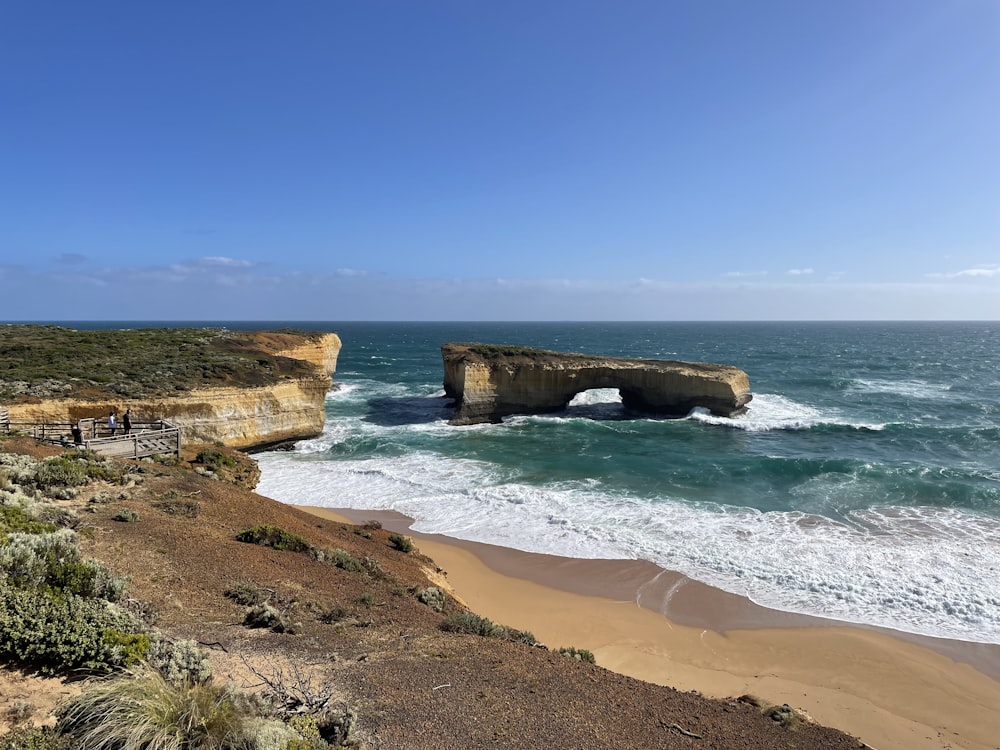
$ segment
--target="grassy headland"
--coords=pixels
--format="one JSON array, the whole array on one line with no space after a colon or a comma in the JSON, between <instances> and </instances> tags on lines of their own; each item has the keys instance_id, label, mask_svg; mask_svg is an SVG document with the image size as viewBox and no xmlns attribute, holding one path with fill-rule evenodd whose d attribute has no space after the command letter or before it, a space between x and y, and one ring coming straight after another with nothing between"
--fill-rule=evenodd
<instances>
[{"instance_id":1,"label":"grassy headland","mask_svg":"<svg viewBox=\"0 0 1000 750\"><path fill-rule=\"evenodd\" d=\"M216 385L257 386L312 374L312 368L307 362L275 355L293 337L318 338L322 333L290 330L261 334L210 328L168 328L83 331L48 325L1 325L0 330L0 402L52 398L101 398L110 395L131 398L165 395Z\"/></svg>"}]
</instances>

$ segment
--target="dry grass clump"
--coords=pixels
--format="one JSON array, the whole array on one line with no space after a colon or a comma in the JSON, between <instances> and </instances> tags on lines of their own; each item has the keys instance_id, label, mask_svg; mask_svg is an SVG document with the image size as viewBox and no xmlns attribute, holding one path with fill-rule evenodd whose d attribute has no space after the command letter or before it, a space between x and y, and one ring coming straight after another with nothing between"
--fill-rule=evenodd
<instances>
[{"instance_id":1,"label":"dry grass clump","mask_svg":"<svg viewBox=\"0 0 1000 750\"><path fill-rule=\"evenodd\" d=\"M167 680L157 670L142 664L111 676L91 681L81 694L57 708L58 729L72 739L73 747L82 750L189 750L196 747L205 750L244 750L252 716L243 710L233 690L213 684L188 681L173 683Z\"/></svg>"}]
</instances>

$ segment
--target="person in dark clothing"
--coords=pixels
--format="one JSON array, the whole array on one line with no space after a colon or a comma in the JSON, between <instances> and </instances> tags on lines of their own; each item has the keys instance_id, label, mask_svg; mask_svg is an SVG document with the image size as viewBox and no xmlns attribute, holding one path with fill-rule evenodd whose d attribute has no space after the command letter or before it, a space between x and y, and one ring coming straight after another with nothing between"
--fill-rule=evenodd
<instances>
[{"instance_id":1,"label":"person in dark clothing","mask_svg":"<svg viewBox=\"0 0 1000 750\"><path fill-rule=\"evenodd\" d=\"M123 426L125 435L129 435L131 431L132 423L132 419L131 408L125 410L123 417Z\"/></svg>"}]
</instances>

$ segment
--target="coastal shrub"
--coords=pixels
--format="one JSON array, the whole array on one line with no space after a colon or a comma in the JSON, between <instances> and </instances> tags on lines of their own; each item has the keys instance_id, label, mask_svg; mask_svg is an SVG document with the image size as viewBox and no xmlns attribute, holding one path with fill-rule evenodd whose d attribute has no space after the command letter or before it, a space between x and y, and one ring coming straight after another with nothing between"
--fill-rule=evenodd
<instances>
[{"instance_id":1,"label":"coastal shrub","mask_svg":"<svg viewBox=\"0 0 1000 750\"><path fill-rule=\"evenodd\" d=\"M35 706L29 701L21 699L16 699L11 702L4 715L4 717L9 724L15 727L23 724L29 720L35 711Z\"/></svg>"},{"instance_id":2,"label":"coastal shrub","mask_svg":"<svg viewBox=\"0 0 1000 750\"><path fill-rule=\"evenodd\" d=\"M311 548L310 553L313 558L321 562L327 562L337 567L349 572L368 572L361 560L356 558L345 550L337 548Z\"/></svg>"},{"instance_id":3,"label":"coastal shrub","mask_svg":"<svg viewBox=\"0 0 1000 750\"><path fill-rule=\"evenodd\" d=\"M449 615L441 624L441 629L448 632L464 633L494 638L500 638L504 636L506 629L488 619L469 612L462 612Z\"/></svg>"},{"instance_id":4,"label":"coastal shrub","mask_svg":"<svg viewBox=\"0 0 1000 750\"><path fill-rule=\"evenodd\" d=\"M440 589L436 587L428 587L420 589L416 592L416 598L422 603L430 607L436 611L441 611L446 601L446 597Z\"/></svg>"},{"instance_id":5,"label":"coastal shrub","mask_svg":"<svg viewBox=\"0 0 1000 750\"><path fill-rule=\"evenodd\" d=\"M212 677L212 667L204 651L196 641L184 639L173 641L167 639L161 634L157 633L152 636L146 660L148 665L159 672L165 680L171 683L187 683L194 684L205 683Z\"/></svg>"},{"instance_id":6,"label":"coastal shrub","mask_svg":"<svg viewBox=\"0 0 1000 750\"><path fill-rule=\"evenodd\" d=\"M109 493L105 492L98 492L91 497L88 502L93 505L101 505L110 503L112 499Z\"/></svg>"},{"instance_id":7,"label":"coastal shrub","mask_svg":"<svg viewBox=\"0 0 1000 750\"><path fill-rule=\"evenodd\" d=\"M288 615L269 604L265 603L250 608L246 613L244 619L244 625L251 628L267 628L278 633L295 634L300 629L299 625L291 620Z\"/></svg>"},{"instance_id":8,"label":"coastal shrub","mask_svg":"<svg viewBox=\"0 0 1000 750\"><path fill-rule=\"evenodd\" d=\"M86 484L89 480L85 463L73 459L66 455L50 457L42 462L36 473L35 480L37 486L43 489L61 486L76 486Z\"/></svg>"},{"instance_id":9,"label":"coastal shrub","mask_svg":"<svg viewBox=\"0 0 1000 750\"><path fill-rule=\"evenodd\" d=\"M304 538L297 534L285 530L279 527L271 525L258 525L240 532L235 536L238 541L271 547L275 549L296 552L306 552L312 547Z\"/></svg>"},{"instance_id":10,"label":"coastal shrub","mask_svg":"<svg viewBox=\"0 0 1000 750\"><path fill-rule=\"evenodd\" d=\"M497 624L488 619L470 612L463 612L450 615L441 623L440 627L443 631L472 634L485 637L502 639L532 645L537 644L537 638L529 631L524 631Z\"/></svg>"},{"instance_id":11,"label":"coastal shrub","mask_svg":"<svg viewBox=\"0 0 1000 750\"><path fill-rule=\"evenodd\" d=\"M42 489L61 487L76 487L94 481L103 481L115 484L124 484L132 468L126 464L102 457L92 451L79 449L69 451L61 455L46 458L37 465L34 481L35 485Z\"/></svg>"},{"instance_id":12,"label":"coastal shrub","mask_svg":"<svg viewBox=\"0 0 1000 750\"><path fill-rule=\"evenodd\" d=\"M410 553L414 547L412 540L405 536L394 533L389 535L389 541L395 549L405 553Z\"/></svg>"},{"instance_id":13,"label":"coastal shrub","mask_svg":"<svg viewBox=\"0 0 1000 750\"><path fill-rule=\"evenodd\" d=\"M6 544L0 546L0 570L15 587L57 590L61 593L89 597L99 597L113 602L120 599L128 580L114 575L98 561L81 559L75 533L67 529L61 529L52 533L34 534L15 532L9 535Z\"/></svg>"},{"instance_id":14,"label":"coastal shrub","mask_svg":"<svg viewBox=\"0 0 1000 750\"><path fill-rule=\"evenodd\" d=\"M349 613L345 608L335 604L319 608L316 615L318 620L325 624L334 624L341 621L347 617Z\"/></svg>"},{"instance_id":15,"label":"coastal shrub","mask_svg":"<svg viewBox=\"0 0 1000 750\"><path fill-rule=\"evenodd\" d=\"M225 596L244 606L252 606L264 603L271 597L272 592L249 581L240 581L224 592Z\"/></svg>"},{"instance_id":16,"label":"coastal shrub","mask_svg":"<svg viewBox=\"0 0 1000 750\"><path fill-rule=\"evenodd\" d=\"M521 630L513 628L505 627L505 632L502 637L507 640L532 646L536 645L539 641L531 631Z\"/></svg>"},{"instance_id":17,"label":"coastal shrub","mask_svg":"<svg viewBox=\"0 0 1000 750\"><path fill-rule=\"evenodd\" d=\"M135 522L139 520L139 516L137 512L131 509L123 508L118 511L112 518L112 520L122 522Z\"/></svg>"},{"instance_id":18,"label":"coastal shrub","mask_svg":"<svg viewBox=\"0 0 1000 750\"><path fill-rule=\"evenodd\" d=\"M369 520L363 524L362 528L371 531L378 530L382 529L382 525L380 521L376 520Z\"/></svg>"},{"instance_id":19,"label":"coastal shrub","mask_svg":"<svg viewBox=\"0 0 1000 750\"><path fill-rule=\"evenodd\" d=\"M2 542L8 532L21 532L29 534L35 534L50 533L56 531L56 525L39 521L33 518L20 506L6 505L0 505L0 542Z\"/></svg>"},{"instance_id":20,"label":"coastal shrub","mask_svg":"<svg viewBox=\"0 0 1000 750\"><path fill-rule=\"evenodd\" d=\"M803 720L802 715L786 703L781 705L774 705L769 707L763 711L764 715L771 719L784 728L793 730L799 727Z\"/></svg>"},{"instance_id":21,"label":"coastal shrub","mask_svg":"<svg viewBox=\"0 0 1000 750\"><path fill-rule=\"evenodd\" d=\"M591 651L584 649L578 649L574 647L562 647L558 649L557 653L572 658L592 664L596 664L596 660L593 653Z\"/></svg>"},{"instance_id":22,"label":"coastal shrub","mask_svg":"<svg viewBox=\"0 0 1000 750\"><path fill-rule=\"evenodd\" d=\"M142 665L111 676L92 680L80 694L57 707L57 729L71 738L75 747L97 750L241 750L246 747L245 739L254 717L243 710L232 688L219 686L209 682L169 682L154 668Z\"/></svg>"},{"instance_id":23,"label":"coastal shrub","mask_svg":"<svg viewBox=\"0 0 1000 750\"><path fill-rule=\"evenodd\" d=\"M210 467L216 467L220 466L233 467L237 466L234 458L217 449L204 449L197 454L194 462Z\"/></svg>"},{"instance_id":24,"label":"coastal shrub","mask_svg":"<svg viewBox=\"0 0 1000 750\"><path fill-rule=\"evenodd\" d=\"M370 592L363 592L359 597L358 601L362 604L369 607L373 606L376 601L375 595Z\"/></svg>"},{"instance_id":25,"label":"coastal shrub","mask_svg":"<svg viewBox=\"0 0 1000 750\"><path fill-rule=\"evenodd\" d=\"M46 674L62 673L78 669L105 671L140 660L146 656L149 640L140 621L120 607L107 601L45 589L23 589L14 587L7 580L0 580L0 659L15 659Z\"/></svg>"},{"instance_id":26,"label":"coastal shrub","mask_svg":"<svg viewBox=\"0 0 1000 750\"><path fill-rule=\"evenodd\" d=\"M62 735L50 727L23 726L16 728L5 734L0 736L0 750L71 750L71 742L69 738Z\"/></svg>"}]
</instances>

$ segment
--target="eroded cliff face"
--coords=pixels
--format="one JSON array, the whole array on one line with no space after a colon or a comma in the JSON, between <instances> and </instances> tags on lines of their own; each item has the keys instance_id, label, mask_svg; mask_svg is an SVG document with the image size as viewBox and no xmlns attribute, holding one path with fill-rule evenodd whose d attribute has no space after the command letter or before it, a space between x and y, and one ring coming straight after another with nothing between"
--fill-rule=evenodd
<instances>
[{"instance_id":1,"label":"eroded cliff face","mask_svg":"<svg viewBox=\"0 0 1000 750\"><path fill-rule=\"evenodd\" d=\"M744 371L728 365L658 360L628 359L550 352L519 347L448 343L441 347L445 373L444 386L447 395L455 401L457 408L451 424L472 424L499 420L508 415L551 412L563 409L577 393L594 388L618 388L626 408L657 414L684 416L696 407L703 407L718 415L733 416L743 412L751 399L748 376Z\"/></svg>"},{"instance_id":2,"label":"eroded cliff face","mask_svg":"<svg viewBox=\"0 0 1000 750\"><path fill-rule=\"evenodd\" d=\"M341 344L339 337L333 333L307 339L282 333L278 345L269 347L278 355L307 361L316 365L311 374L304 377L288 378L270 385L201 388L179 393L139 399L127 399L111 397L87 399L48 399L32 403L13 403L8 406L12 423L71 422L84 418L106 419L110 411L116 411L120 421L125 409L131 408L136 422L165 419L181 428L183 441L218 443L241 449L252 449L316 436L323 430L325 415L324 402L331 385Z\"/></svg>"},{"instance_id":3,"label":"eroded cliff face","mask_svg":"<svg viewBox=\"0 0 1000 750\"><path fill-rule=\"evenodd\" d=\"M326 333L315 339L304 340L300 343L286 342L292 345L283 348L279 348L274 352L278 355L310 362L332 377L335 372L338 358L342 345L341 338L335 333Z\"/></svg>"}]
</instances>

